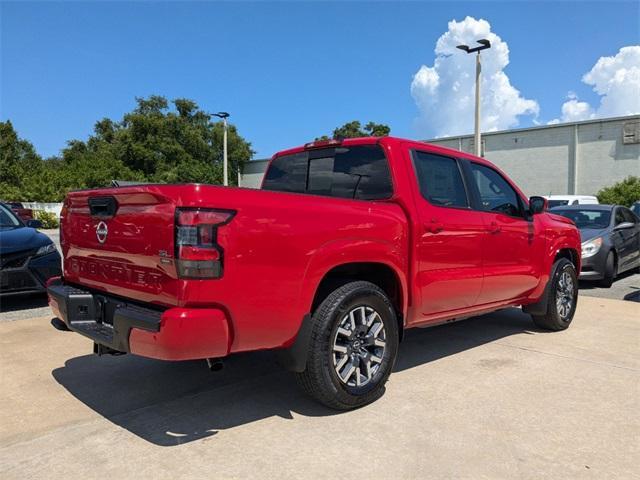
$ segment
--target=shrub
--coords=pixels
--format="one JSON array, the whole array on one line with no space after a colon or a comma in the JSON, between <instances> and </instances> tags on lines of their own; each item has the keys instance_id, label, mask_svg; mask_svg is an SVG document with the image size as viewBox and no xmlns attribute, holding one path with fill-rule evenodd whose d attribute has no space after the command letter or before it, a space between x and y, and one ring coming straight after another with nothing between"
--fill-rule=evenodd
<instances>
[{"instance_id":1,"label":"shrub","mask_svg":"<svg viewBox=\"0 0 640 480\"><path fill-rule=\"evenodd\" d=\"M605 204L619 204L629 207L636 201L640 200L640 177L634 176L629 176L623 180L600 190L597 194L598 202Z\"/></svg>"},{"instance_id":2,"label":"shrub","mask_svg":"<svg viewBox=\"0 0 640 480\"><path fill-rule=\"evenodd\" d=\"M41 227L44 229L55 229L59 227L59 221L56 215L53 213L41 210L35 210L34 213L34 218L41 221L43 226Z\"/></svg>"}]
</instances>

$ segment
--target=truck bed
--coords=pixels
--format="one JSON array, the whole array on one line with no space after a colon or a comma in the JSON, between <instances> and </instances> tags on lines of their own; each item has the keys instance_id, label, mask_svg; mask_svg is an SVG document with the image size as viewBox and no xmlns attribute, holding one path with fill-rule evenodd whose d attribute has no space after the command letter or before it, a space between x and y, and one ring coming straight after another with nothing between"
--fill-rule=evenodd
<instances>
[{"instance_id":1,"label":"truck bed","mask_svg":"<svg viewBox=\"0 0 640 480\"><path fill-rule=\"evenodd\" d=\"M233 329L230 352L279 347L287 344L296 334L302 318L309 310L315 289L323 274L323 264L330 265L335 255L355 261L360 257L364 261L380 260L401 271L407 271L408 244L406 215L398 205L389 201L355 201L320 196L194 184L180 185L147 185L71 192L68 196L63 213L61 242L65 259L64 272L65 282L81 287L164 308L174 307L205 308L224 306ZM234 211L235 215L229 223L218 228L218 242L225 253L221 279L180 279L176 271L175 215L177 207L208 208ZM114 198L117 206L114 216L104 216L110 212L91 211L89 201L93 198ZM104 243L100 242L97 230L103 221L109 226Z\"/></svg>"}]
</instances>

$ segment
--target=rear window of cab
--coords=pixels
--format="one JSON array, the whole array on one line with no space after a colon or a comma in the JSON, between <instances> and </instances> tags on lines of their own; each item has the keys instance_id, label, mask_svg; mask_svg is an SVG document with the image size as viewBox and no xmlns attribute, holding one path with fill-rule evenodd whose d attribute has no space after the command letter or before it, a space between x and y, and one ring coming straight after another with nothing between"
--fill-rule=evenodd
<instances>
[{"instance_id":1,"label":"rear window of cab","mask_svg":"<svg viewBox=\"0 0 640 480\"><path fill-rule=\"evenodd\" d=\"M340 198L367 200L379 200L391 198L393 191L391 177L388 162L383 150L379 145L356 145L317 149L277 157L271 162L261 189L268 190L312 194Z\"/></svg>"}]
</instances>

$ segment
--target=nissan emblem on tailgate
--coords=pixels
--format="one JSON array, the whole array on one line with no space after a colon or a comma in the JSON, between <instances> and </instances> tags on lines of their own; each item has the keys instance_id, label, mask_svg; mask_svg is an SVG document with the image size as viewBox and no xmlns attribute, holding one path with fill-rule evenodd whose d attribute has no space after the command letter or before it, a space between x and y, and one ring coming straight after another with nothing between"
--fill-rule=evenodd
<instances>
[{"instance_id":1,"label":"nissan emblem on tailgate","mask_svg":"<svg viewBox=\"0 0 640 480\"><path fill-rule=\"evenodd\" d=\"M108 228L105 222L101 221L102 222L99 222L96 228L96 235L97 239L100 244L103 244L106 240L108 232Z\"/></svg>"}]
</instances>

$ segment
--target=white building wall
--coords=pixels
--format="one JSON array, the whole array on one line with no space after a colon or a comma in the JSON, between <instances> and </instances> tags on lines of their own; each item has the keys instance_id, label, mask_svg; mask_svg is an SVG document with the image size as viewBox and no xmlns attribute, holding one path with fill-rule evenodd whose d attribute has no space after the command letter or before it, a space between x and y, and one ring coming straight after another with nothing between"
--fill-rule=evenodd
<instances>
[{"instance_id":1,"label":"white building wall","mask_svg":"<svg viewBox=\"0 0 640 480\"><path fill-rule=\"evenodd\" d=\"M570 127L565 127L546 132L542 135L535 131L512 132L513 134L494 135L485 137L485 157L494 163L511 177L524 191L528 195L542 195L566 193L568 183L570 146Z\"/></svg>"},{"instance_id":2,"label":"white building wall","mask_svg":"<svg viewBox=\"0 0 640 480\"><path fill-rule=\"evenodd\" d=\"M585 125L578 125L578 162L577 183L581 190L593 194L603 187L621 180L630 175L640 176L640 143L623 145L621 132L623 121L618 122L601 122Z\"/></svg>"},{"instance_id":3,"label":"white building wall","mask_svg":"<svg viewBox=\"0 0 640 480\"><path fill-rule=\"evenodd\" d=\"M640 176L640 143L623 144L623 126L628 123L640 121L640 116L624 117L546 126L482 134L484 157L491 161L508 174L528 195L573 194L594 195L601 189L632 175ZM431 140L427 142L444 146L469 152L473 151L473 136L465 136Z\"/></svg>"}]
</instances>

